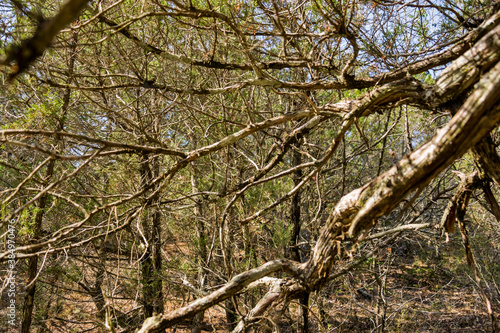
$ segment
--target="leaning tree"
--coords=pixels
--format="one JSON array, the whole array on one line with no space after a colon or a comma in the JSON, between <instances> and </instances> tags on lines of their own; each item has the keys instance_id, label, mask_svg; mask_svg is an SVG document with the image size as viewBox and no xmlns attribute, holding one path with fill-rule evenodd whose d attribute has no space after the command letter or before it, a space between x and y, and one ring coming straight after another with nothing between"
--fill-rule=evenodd
<instances>
[{"instance_id":1,"label":"leaning tree","mask_svg":"<svg viewBox=\"0 0 500 333\"><path fill-rule=\"evenodd\" d=\"M270 326L292 299L307 309L310 295L356 265L363 257L394 241L396 234L428 228L450 233L457 224L467 242L466 209L473 189L480 188L490 211L500 221L500 209L493 193L500 182L500 160L496 151L497 124L500 119L500 3L492 0L451 1L443 0L344 0L265 1L169 0L29 1L11 0L1 5L3 106L0 136L2 235L7 245L9 222L16 221L15 263L26 278L18 295L23 333L30 329L34 308L53 308L54 288L76 289L96 306L96 321L109 329L137 326L141 332L158 332L193 317L192 330L200 332L204 311L222 305L229 329L239 333L257 322ZM498 329L488 293L482 292L493 330ZM7 263L12 253L6 246L0 253L0 260ZM300 329L307 331L308 315L303 310ZM467 259L475 268L473 252L466 246ZM138 305L127 311L122 299ZM267 287L265 294L252 292L258 287Z\"/></svg>"}]
</instances>

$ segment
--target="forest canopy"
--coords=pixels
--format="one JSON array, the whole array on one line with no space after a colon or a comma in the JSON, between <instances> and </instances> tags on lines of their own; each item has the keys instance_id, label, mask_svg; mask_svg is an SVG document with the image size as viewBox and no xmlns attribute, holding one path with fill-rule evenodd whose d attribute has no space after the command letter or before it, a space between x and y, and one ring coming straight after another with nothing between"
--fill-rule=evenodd
<instances>
[{"instance_id":1,"label":"forest canopy","mask_svg":"<svg viewBox=\"0 0 500 333\"><path fill-rule=\"evenodd\" d=\"M468 265L489 330L499 331L495 312L500 308L499 271L482 249L499 255L500 207L497 200L500 181L499 134L500 108L500 2L489 0L292 0L288 1L150 0L95 0L39 1L9 0L0 4L0 61L1 65L0 160L1 241L0 266L4 270L2 300L16 305L15 321L4 323L28 332L35 327L48 331L95 330L157 332L184 324L193 332L200 332L214 313L222 313L223 329L232 332L277 330L285 322L299 332L330 330L325 315L333 284L344 277L362 276L364 266L380 272L399 255L424 238L436 248L461 239L461 257ZM376 275L376 307L372 329L382 332L391 325L384 296L385 280ZM16 297L6 296L12 282ZM68 302L63 295L69 292L75 300ZM498 272L487 275L491 266Z\"/></svg>"}]
</instances>

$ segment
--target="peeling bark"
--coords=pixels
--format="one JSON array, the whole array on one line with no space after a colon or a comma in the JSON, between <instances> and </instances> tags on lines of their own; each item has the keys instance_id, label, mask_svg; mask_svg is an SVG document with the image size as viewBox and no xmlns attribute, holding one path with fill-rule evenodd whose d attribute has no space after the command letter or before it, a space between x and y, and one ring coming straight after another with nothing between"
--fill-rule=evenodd
<instances>
[{"instance_id":1,"label":"peeling bark","mask_svg":"<svg viewBox=\"0 0 500 333\"><path fill-rule=\"evenodd\" d=\"M484 287L482 285L482 280L478 271L476 261L471 246L466 223L465 216L470 198L477 187L481 186L481 180L476 172L468 175L459 174L461 182L457 191L451 201L454 208L453 218L456 220L462 237L464 250L469 267L471 267L474 273L475 278L481 294L485 303L486 309L491 321L492 329L494 333L498 331L498 326L497 321L492 309L490 298Z\"/></svg>"},{"instance_id":2,"label":"peeling bark","mask_svg":"<svg viewBox=\"0 0 500 333\"><path fill-rule=\"evenodd\" d=\"M458 190L450 201L448 205L443 214L440 225L444 232L449 233L454 232L457 220L463 220L470 196L473 191L480 185L481 181L477 172L467 175L459 174L461 181Z\"/></svg>"},{"instance_id":3,"label":"peeling bark","mask_svg":"<svg viewBox=\"0 0 500 333\"><path fill-rule=\"evenodd\" d=\"M313 290L317 289L327 280L337 254L341 254L341 242L346 239L357 240L363 230L369 230L375 225L378 218L392 210L412 191L423 187L443 170L496 127L496 123L500 120L500 109L498 92L500 88L500 62L476 83L476 89L466 101L447 125L438 131L434 138L393 167L370 183L344 196L335 208L322 232L306 268L306 285Z\"/></svg>"},{"instance_id":4,"label":"peeling bark","mask_svg":"<svg viewBox=\"0 0 500 333\"><path fill-rule=\"evenodd\" d=\"M497 153L491 135L488 136L475 145L472 151L474 157L478 160L479 164L484 170L488 176L492 178L500 186L500 158Z\"/></svg>"},{"instance_id":5,"label":"peeling bark","mask_svg":"<svg viewBox=\"0 0 500 333\"><path fill-rule=\"evenodd\" d=\"M492 214L493 214L499 223L500 223L500 207L490 187L490 184L486 182L482 185L483 192L488 203L491 209Z\"/></svg>"}]
</instances>

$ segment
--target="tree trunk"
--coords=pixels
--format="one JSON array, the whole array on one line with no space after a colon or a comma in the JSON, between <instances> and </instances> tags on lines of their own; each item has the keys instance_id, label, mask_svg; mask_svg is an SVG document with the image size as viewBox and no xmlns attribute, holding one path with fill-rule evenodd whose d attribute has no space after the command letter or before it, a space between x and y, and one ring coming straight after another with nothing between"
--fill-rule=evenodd
<instances>
[{"instance_id":1,"label":"tree trunk","mask_svg":"<svg viewBox=\"0 0 500 333\"><path fill-rule=\"evenodd\" d=\"M297 245L300 239L301 223L301 192L299 189L292 197L290 209L290 223L292 226L292 231L289 246L286 252L288 258L297 262L301 262L301 258L299 249ZM301 156L297 146L296 148L292 153L292 168L301 164ZM299 169L293 173L293 181L295 187L300 183L302 176L302 171L303 170Z\"/></svg>"},{"instance_id":2,"label":"tree trunk","mask_svg":"<svg viewBox=\"0 0 500 333\"><path fill-rule=\"evenodd\" d=\"M411 192L424 186L438 174L489 133L500 119L500 108L498 92L500 88L500 62L475 85L476 90L469 97L446 126L439 130L435 137L376 179L362 187L353 191L342 198L336 206L328 220L313 251L313 255L305 267L306 283L311 289L316 290L327 281L335 260L335 255L342 255L342 241L349 239L355 241L361 241L365 235L377 222L377 218L391 211Z\"/></svg>"},{"instance_id":3,"label":"tree trunk","mask_svg":"<svg viewBox=\"0 0 500 333\"><path fill-rule=\"evenodd\" d=\"M141 260L141 268L143 288L143 302L145 314L148 318L155 313L163 313L163 299L162 280L159 275L162 269L161 246L161 217L160 213L154 204L155 198L150 201L145 203L145 211L142 217L142 227L146 238L145 251ZM142 187L147 186L154 178L158 172L158 165L155 160L151 161L147 156L143 156L143 158L140 169Z\"/></svg>"},{"instance_id":4,"label":"tree trunk","mask_svg":"<svg viewBox=\"0 0 500 333\"><path fill-rule=\"evenodd\" d=\"M204 286L206 274L203 269L203 265L207 263L208 254L207 245L207 236L203 219L203 210L202 199L196 196L195 201L194 214L197 238L196 243L196 260L199 265L197 275L198 286L201 291L205 290ZM199 333L201 332L204 316L204 311L202 311L194 317L191 329L191 333ZM192 189L192 193L194 194L199 192L198 183L198 171L195 162L193 162L192 167L191 181Z\"/></svg>"},{"instance_id":5,"label":"tree trunk","mask_svg":"<svg viewBox=\"0 0 500 333\"><path fill-rule=\"evenodd\" d=\"M24 301L22 322L21 329L21 333L29 333L31 324L34 305L34 301L36 289L36 283L35 279L37 275L38 267L38 257L31 257L28 261L28 284ZM37 210L35 217L35 223L33 231L33 241L37 241L41 233L43 217L44 215L47 202L48 194L43 194L38 201ZM52 177L54 168L55 161L51 159L48 163L45 180L48 180Z\"/></svg>"},{"instance_id":6,"label":"tree trunk","mask_svg":"<svg viewBox=\"0 0 500 333\"><path fill-rule=\"evenodd\" d=\"M267 263L260 267L238 275L217 291L173 312L149 319L145 322L140 332L157 332L201 311L230 297L256 279L269 275L273 264L280 266L294 276L299 276L300 284L310 291L318 290L329 280L332 269L338 258L346 255L341 242L348 240L355 243L363 241L376 223L378 218L390 212L405 198L412 192L418 192L440 173L495 128L500 120L500 65L498 61L498 31L500 27L496 27L482 39L468 52L447 68L432 87L422 95L429 106L438 107L456 97L473 85L474 89L447 125L437 131L434 137L374 180L342 197L335 207L322 230L311 257L305 266L288 265L285 261ZM354 107L349 115L344 117L344 124L352 123L350 116L362 115L363 110ZM332 145L332 151L339 142L343 129ZM464 61L470 66L478 66L468 70L464 70ZM483 54L492 63L484 64ZM477 52L478 45L483 48L481 52ZM378 97L371 92L370 96Z\"/></svg>"},{"instance_id":7,"label":"tree trunk","mask_svg":"<svg viewBox=\"0 0 500 333\"><path fill-rule=\"evenodd\" d=\"M300 241L301 221L301 192L299 189L292 197L290 211L290 222L292 226L292 232L287 253L288 258L297 262L301 262L300 250L298 245ZM300 318L298 321L298 332L304 333L308 332L308 313L309 293L305 291L299 298L300 309L299 307ZM298 151L301 142L300 139L292 153L292 168L301 164L301 156L300 151ZM302 170L299 169L293 173L293 181L295 187L302 181Z\"/></svg>"},{"instance_id":8,"label":"tree trunk","mask_svg":"<svg viewBox=\"0 0 500 333\"><path fill-rule=\"evenodd\" d=\"M22 323L21 330L22 333L28 333L30 329L34 304L34 299L36 288L36 281L34 281L38 270L38 257L31 257L28 261L28 285L24 302ZM42 228L42 224L48 196L47 192L40 197L38 201L38 210L35 217L35 224L33 232L33 242L39 239ZM71 94L71 90L65 89L61 111L56 128L57 131L63 131L65 126L64 121L68 110ZM72 82L72 74L75 60L76 48L78 37L77 32L74 31L72 40L70 42L72 54L69 59L68 64L69 75L67 80L68 84ZM45 179L46 183L52 178L55 164L55 160L50 160L48 163ZM62 146L57 135L56 138L56 145L60 150Z\"/></svg>"}]
</instances>

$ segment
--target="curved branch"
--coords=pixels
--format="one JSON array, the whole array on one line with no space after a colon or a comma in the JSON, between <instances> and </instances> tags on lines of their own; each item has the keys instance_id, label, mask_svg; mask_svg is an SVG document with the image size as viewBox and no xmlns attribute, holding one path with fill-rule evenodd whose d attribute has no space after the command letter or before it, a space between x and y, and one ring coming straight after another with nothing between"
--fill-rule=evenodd
<instances>
[{"instance_id":1,"label":"curved branch","mask_svg":"<svg viewBox=\"0 0 500 333\"><path fill-rule=\"evenodd\" d=\"M231 279L228 283L221 288L204 297L198 299L183 307L171 312L151 317L146 320L138 333L147 333L162 332L167 328L180 322L185 319L193 317L194 315L211 307L234 295L254 281L278 271L284 271L294 276L300 276L300 266L294 262L284 259L280 259L269 262L263 265L240 274Z\"/></svg>"},{"instance_id":2,"label":"curved branch","mask_svg":"<svg viewBox=\"0 0 500 333\"><path fill-rule=\"evenodd\" d=\"M377 223L377 218L391 211L410 192L424 186L445 168L496 127L496 123L500 120L500 97L498 93L500 89L500 62L475 85L475 90L448 124L437 132L434 138L373 181L343 197L335 208L323 229L306 268L306 284L314 289L320 287L328 276L334 262L335 255L341 251L341 241L346 238L356 239L362 231L371 229Z\"/></svg>"},{"instance_id":3,"label":"curved branch","mask_svg":"<svg viewBox=\"0 0 500 333\"><path fill-rule=\"evenodd\" d=\"M93 138L88 136L60 131L31 130L17 129L0 130L0 142L7 143L12 143L4 138L6 137L20 134L27 135L40 135L52 137L66 137L89 142L101 145L105 147L113 147L122 148L139 152L162 154L177 156L184 158L188 155L185 153L178 150L161 147L156 147L136 145L110 141L97 138ZM52 155L50 151L44 149L37 146L31 146L21 142L17 145L24 145L28 148L39 150L47 154ZM72 158L54 154L56 158L67 159L74 159ZM122 150L116 153L123 153ZM82 158L79 155L78 158Z\"/></svg>"}]
</instances>

